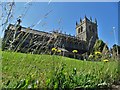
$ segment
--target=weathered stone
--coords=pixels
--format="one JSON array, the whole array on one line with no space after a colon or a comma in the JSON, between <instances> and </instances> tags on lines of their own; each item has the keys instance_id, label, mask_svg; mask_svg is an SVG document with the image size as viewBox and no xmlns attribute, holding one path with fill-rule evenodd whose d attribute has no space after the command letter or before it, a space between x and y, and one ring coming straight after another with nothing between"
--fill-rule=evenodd
<instances>
[{"instance_id":1,"label":"weathered stone","mask_svg":"<svg viewBox=\"0 0 120 90\"><path fill-rule=\"evenodd\" d=\"M2 45L2 50L8 50L17 51L25 53L34 53L39 54L45 52L45 53L49 53L53 47L59 48L63 48L68 51L65 55L70 57L72 51L74 50L78 50L78 54L82 54L92 49L94 45L96 40L98 39L97 28L97 24L91 21L86 17L83 21L82 21L79 23L81 24L76 26L77 35L76 37L74 36L69 35L57 32L55 32L55 31L51 33L40 31L34 30L30 28L26 28L19 25L16 26L11 24L8 27L5 31L5 32ZM79 56L80 55L76 56L79 57Z\"/></svg>"}]
</instances>

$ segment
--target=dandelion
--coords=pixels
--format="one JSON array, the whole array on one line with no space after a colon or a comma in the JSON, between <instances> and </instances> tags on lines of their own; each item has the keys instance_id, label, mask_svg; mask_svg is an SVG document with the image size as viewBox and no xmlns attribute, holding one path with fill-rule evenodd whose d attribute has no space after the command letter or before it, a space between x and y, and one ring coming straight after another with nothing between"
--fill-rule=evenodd
<instances>
[{"instance_id":1,"label":"dandelion","mask_svg":"<svg viewBox=\"0 0 120 90\"><path fill-rule=\"evenodd\" d=\"M97 51L96 50L95 54L101 54L101 52Z\"/></svg>"},{"instance_id":2,"label":"dandelion","mask_svg":"<svg viewBox=\"0 0 120 90\"><path fill-rule=\"evenodd\" d=\"M79 52L76 50L71 51L74 53L75 53Z\"/></svg>"},{"instance_id":3,"label":"dandelion","mask_svg":"<svg viewBox=\"0 0 120 90\"><path fill-rule=\"evenodd\" d=\"M51 48L53 49L51 50L56 52L58 50L55 48Z\"/></svg>"},{"instance_id":4,"label":"dandelion","mask_svg":"<svg viewBox=\"0 0 120 90\"><path fill-rule=\"evenodd\" d=\"M75 53L79 52L76 50L71 51L74 53L74 59L76 57Z\"/></svg>"},{"instance_id":5,"label":"dandelion","mask_svg":"<svg viewBox=\"0 0 120 90\"><path fill-rule=\"evenodd\" d=\"M57 50L58 53L62 52L60 51L62 50Z\"/></svg>"},{"instance_id":6,"label":"dandelion","mask_svg":"<svg viewBox=\"0 0 120 90\"><path fill-rule=\"evenodd\" d=\"M106 59L104 60L103 61L103 62L107 62L110 61Z\"/></svg>"},{"instance_id":7,"label":"dandelion","mask_svg":"<svg viewBox=\"0 0 120 90\"><path fill-rule=\"evenodd\" d=\"M90 53L89 58L93 58L93 54L92 56Z\"/></svg>"}]
</instances>

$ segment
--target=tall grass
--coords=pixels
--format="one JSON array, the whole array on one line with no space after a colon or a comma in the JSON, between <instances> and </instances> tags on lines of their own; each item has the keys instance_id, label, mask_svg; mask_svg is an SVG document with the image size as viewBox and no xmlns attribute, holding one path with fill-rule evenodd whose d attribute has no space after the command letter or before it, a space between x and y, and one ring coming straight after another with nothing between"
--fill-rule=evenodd
<instances>
[{"instance_id":1,"label":"tall grass","mask_svg":"<svg viewBox=\"0 0 120 90\"><path fill-rule=\"evenodd\" d=\"M2 58L1 57L0 60L2 59L2 64L1 66L0 64L0 69L2 65L2 86L4 88L15 88L19 89L24 88L56 88L60 89L71 88L86 88L105 87L109 87L113 84L118 80L120 79L118 71L118 63L114 61L108 62L107 63L103 62L95 62L85 61L81 61L60 56L52 55L40 55L26 54L13 52L9 51L10 52L4 51L2 53ZM18 50L29 36L30 33L26 32L25 34L21 35L23 34L21 33L15 37L15 32L11 32L6 36L5 45L9 38L10 36L14 39L10 40L10 47L7 49L12 50L13 47L16 47L13 51L18 51ZM30 38L31 39L29 44L28 46L31 46L34 38L37 42L38 44L36 45L35 52L40 52L45 47L43 46L44 44L46 48L47 47L53 37L51 39L51 36L47 42L44 42L47 40L45 40L46 35L45 34L42 40L42 41L37 41L36 38L35 39L33 34L33 37ZM12 15L11 11L12 9L12 5L9 11L8 15L5 14L7 17L7 21L5 18L5 24L3 30L4 31L6 27L11 15ZM32 28L39 24L40 24L40 22L41 18L36 24L32 25L31 29ZM14 46L14 41L19 38L17 37L21 38L17 41L20 41ZM60 41L57 37L53 46ZM43 19L47 16L48 16L51 11L49 12L48 12L44 15ZM27 52L28 50L32 48L30 47L25 51ZM16 27L15 30L18 30L18 27ZM27 29L30 29L28 27L26 30L27 31ZM22 49L25 48L24 46ZM27 10L24 11L27 12ZM40 43L42 42L42 45ZM42 46L40 47L39 47L40 45ZM1 50L0 52L1 54Z\"/></svg>"},{"instance_id":2,"label":"tall grass","mask_svg":"<svg viewBox=\"0 0 120 90\"><path fill-rule=\"evenodd\" d=\"M40 84L36 84L36 88L59 88L57 87L66 88L70 88L81 87L85 88L89 87L108 86L112 85L118 78L118 63L116 62L106 62L108 63L102 62L98 62L82 61L65 57L53 55L39 55L27 54L11 52L2 52L2 83L4 88L11 88L16 87L17 84L22 80L30 79L32 83L33 81L35 85L36 80ZM53 62L54 64L54 70L53 67ZM62 84L58 82L61 81L62 83ZM53 86L50 85L52 84Z\"/></svg>"}]
</instances>

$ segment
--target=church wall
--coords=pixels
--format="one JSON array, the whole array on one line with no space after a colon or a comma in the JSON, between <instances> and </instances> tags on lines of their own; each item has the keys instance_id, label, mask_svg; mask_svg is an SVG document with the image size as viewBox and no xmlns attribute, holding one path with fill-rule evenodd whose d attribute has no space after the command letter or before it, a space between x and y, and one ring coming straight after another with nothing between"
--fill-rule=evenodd
<instances>
[{"instance_id":1,"label":"church wall","mask_svg":"<svg viewBox=\"0 0 120 90\"><path fill-rule=\"evenodd\" d=\"M64 46L64 48L71 52L72 52L72 50L76 49L81 53L85 52L86 50L87 49L83 46L85 46L83 41L79 40L75 37L69 36L68 35L64 36L61 34L50 33L40 32L32 30L26 30L27 28L26 29L22 27L21 30L14 31L16 30L16 28L12 26L8 26L10 27L5 31L4 40L6 43L5 42L3 50L10 50L22 52L25 53L23 52L27 52L40 53L46 51L44 50L49 50L50 52L51 48L58 46L58 47L62 47L63 44ZM8 36L9 33L9 38ZM15 34L15 39L14 37ZM15 33L16 31L16 35ZM36 50L38 51L35 51Z\"/></svg>"},{"instance_id":2,"label":"church wall","mask_svg":"<svg viewBox=\"0 0 120 90\"><path fill-rule=\"evenodd\" d=\"M97 25L93 22L92 22L88 19L86 18L82 21L80 21L80 24L77 24L76 22L76 37L74 36L69 35L60 33L58 32L54 32L50 33L41 31L33 30L32 29L23 27L19 25L15 26L11 24L8 27L5 31L5 33L2 44L3 47L2 50L9 50L21 52L26 53L33 53L37 54L44 53L50 53L52 48L54 47L59 48L63 48L69 52L66 53L66 57L67 56L71 55L72 50L78 50L78 54L82 54L92 49L94 45L97 38L98 38L97 29ZM91 26L91 30L90 28L89 26ZM92 39L90 38L93 37ZM93 30L94 28L94 32Z\"/></svg>"}]
</instances>

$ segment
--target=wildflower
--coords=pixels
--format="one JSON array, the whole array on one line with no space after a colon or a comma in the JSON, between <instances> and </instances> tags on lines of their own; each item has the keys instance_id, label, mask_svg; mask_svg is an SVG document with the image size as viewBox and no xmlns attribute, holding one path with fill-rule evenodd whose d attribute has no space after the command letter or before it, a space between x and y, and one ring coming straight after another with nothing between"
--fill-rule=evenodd
<instances>
[{"instance_id":1,"label":"wildflower","mask_svg":"<svg viewBox=\"0 0 120 90\"><path fill-rule=\"evenodd\" d=\"M57 50L58 53L62 52L60 51L62 50Z\"/></svg>"},{"instance_id":2,"label":"wildflower","mask_svg":"<svg viewBox=\"0 0 120 90\"><path fill-rule=\"evenodd\" d=\"M92 58L94 56L90 54L89 57L90 58Z\"/></svg>"},{"instance_id":3,"label":"wildflower","mask_svg":"<svg viewBox=\"0 0 120 90\"><path fill-rule=\"evenodd\" d=\"M103 62L107 62L110 61L106 59L104 60L103 61Z\"/></svg>"},{"instance_id":4,"label":"wildflower","mask_svg":"<svg viewBox=\"0 0 120 90\"><path fill-rule=\"evenodd\" d=\"M51 50L56 52L58 50L55 48L51 48L53 49Z\"/></svg>"},{"instance_id":5,"label":"wildflower","mask_svg":"<svg viewBox=\"0 0 120 90\"><path fill-rule=\"evenodd\" d=\"M76 72L76 68L73 68L73 73L75 76Z\"/></svg>"},{"instance_id":6,"label":"wildflower","mask_svg":"<svg viewBox=\"0 0 120 90\"><path fill-rule=\"evenodd\" d=\"M76 50L71 51L74 53L75 53L79 52Z\"/></svg>"},{"instance_id":7,"label":"wildflower","mask_svg":"<svg viewBox=\"0 0 120 90\"><path fill-rule=\"evenodd\" d=\"M97 51L96 50L95 54L101 54L101 52Z\"/></svg>"},{"instance_id":8,"label":"wildflower","mask_svg":"<svg viewBox=\"0 0 120 90\"><path fill-rule=\"evenodd\" d=\"M75 71L76 71L76 68L72 69Z\"/></svg>"}]
</instances>

